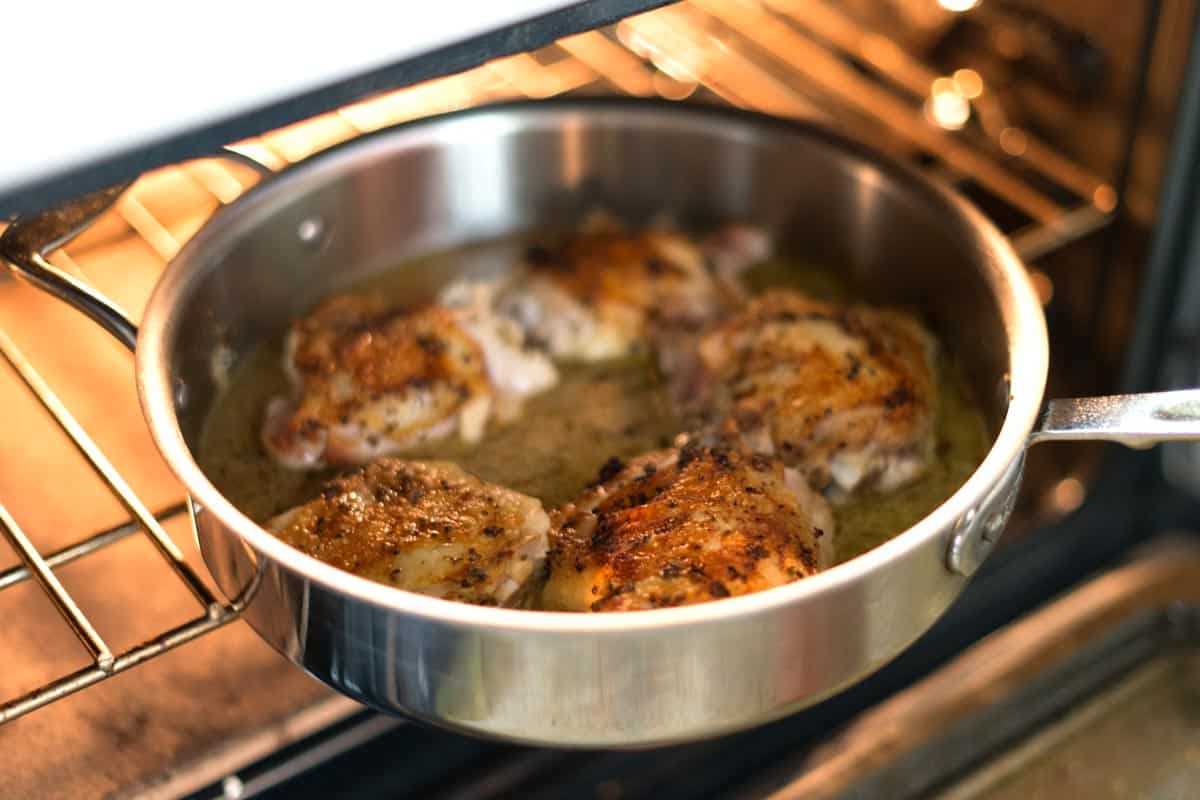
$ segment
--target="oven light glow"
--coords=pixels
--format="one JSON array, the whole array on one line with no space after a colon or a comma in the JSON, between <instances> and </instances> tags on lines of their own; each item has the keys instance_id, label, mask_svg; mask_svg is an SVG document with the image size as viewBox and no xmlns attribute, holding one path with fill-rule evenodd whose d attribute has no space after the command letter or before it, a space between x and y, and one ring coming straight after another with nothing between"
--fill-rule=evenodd
<instances>
[{"instance_id":1,"label":"oven light glow","mask_svg":"<svg viewBox=\"0 0 1200 800\"><path fill-rule=\"evenodd\" d=\"M965 97L972 100L979 98L983 93L984 88L982 76L977 71L967 68L957 69L953 74L953 81L956 90Z\"/></svg>"},{"instance_id":2,"label":"oven light glow","mask_svg":"<svg viewBox=\"0 0 1200 800\"><path fill-rule=\"evenodd\" d=\"M222 783L223 797L229 800L237 800L244 796L245 787L243 782L236 774L223 779Z\"/></svg>"},{"instance_id":3,"label":"oven light glow","mask_svg":"<svg viewBox=\"0 0 1200 800\"><path fill-rule=\"evenodd\" d=\"M1017 128L1009 126L1003 129L1000 134L999 143L1004 152L1012 156L1017 157L1021 156L1027 151L1027 138L1024 132Z\"/></svg>"},{"instance_id":4,"label":"oven light glow","mask_svg":"<svg viewBox=\"0 0 1200 800\"><path fill-rule=\"evenodd\" d=\"M925 104L924 110L927 118L933 123L946 130L961 130L970 118L971 111L969 99L960 92L952 78L940 77L933 82L930 95Z\"/></svg>"},{"instance_id":5,"label":"oven light glow","mask_svg":"<svg viewBox=\"0 0 1200 800\"><path fill-rule=\"evenodd\" d=\"M1100 211L1106 213L1112 212L1116 208L1117 198L1115 190L1107 184L1102 184L1094 190L1092 199L1094 207Z\"/></svg>"},{"instance_id":6,"label":"oven light glow","mask_svg":"<svg viewBox=\"0 0 1200 800\"><path fill-rule=\"evenodd\" d=\"M965 12L977 6L980 0L938 0L939 5L946 10L953 12Z\"/></svg>"},{"instance_id":7,"label":"oven light glow","mask_svg":"<svg viewBox=\"0 0 1200 800\"><path fill-rule=\"evenodd\" d=\"M1054 487L1051 494L1051 501L1055 510L1064 513L1072 512L1081 506L1086 496L1086 491L1083 482L1073 476L1060 480Z\"/></svg>"}]
</instances>

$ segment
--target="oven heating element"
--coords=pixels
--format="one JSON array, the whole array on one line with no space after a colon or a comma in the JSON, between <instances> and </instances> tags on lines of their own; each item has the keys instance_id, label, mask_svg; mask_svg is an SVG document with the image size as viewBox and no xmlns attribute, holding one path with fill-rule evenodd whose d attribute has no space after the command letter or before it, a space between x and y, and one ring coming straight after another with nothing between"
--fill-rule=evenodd
<instances>
[{"instance_id":1,"label":"oven heating element","mask_svg":"<svg viewBox=\"0 0 1200 800\"><path fill-rule=\"evenodd\" d=\"M821 119L928 170L938 178L1012 211L1005 232L1028 263L1104 227L1118 203L1114 187L1008 119L1002 99L990 92L979 74L966 67L944 75L825 0L692 0L624 20L613 27L567 37L539 51L500 59L459 74L390 93L233 145L235 149L277 170L346 139L403 121L507 99L550 97L572 93L623 94L728 104L782 116ZM8 335L0 329L0 355L61 428L132 518L124 524L85 536L53 552L39 553L0 499L0 529L23 563L0 573L0 591L32 579L40 586L90 655L91 664L13 697L0 697L1 724L146 661L235 620L240 604L219 600L161 526L188 511L185 502L151 513ZM158 272L217 208L234 200L256 179L251 173L215 160L201 160L148 173L81 237L49 257L50 262L86 281L111 267L95 255L102 246L135 237L148 245L138 269ZM115 652L89 620L88 611L55 578L56 569L140 533L145 533L199 604L199 615L124 652ZM41 626L45 619L6 617L0 625ZM1035 271L1035 282L1044 286L1049 280Z\"/></svg>"}]
</instances>

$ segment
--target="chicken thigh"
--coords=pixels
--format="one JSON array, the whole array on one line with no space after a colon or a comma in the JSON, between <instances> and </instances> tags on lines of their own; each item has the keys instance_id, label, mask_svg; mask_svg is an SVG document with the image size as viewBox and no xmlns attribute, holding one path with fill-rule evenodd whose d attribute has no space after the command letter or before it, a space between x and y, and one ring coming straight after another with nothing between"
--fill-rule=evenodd
<instances>
[{"instance_id":1,"label":"chicken thigh","mask_svg":"<svg viewBox=\"0 0 1200 800\"><path fill-rule=\"evenodd\" d=\"M318 498L280 514L266 525L286 543L331 565L395 587L446 599L483 605L520 605L528 595L522 591L540 568L546 552L549 519L538 500L479 479L452 463L407 461L387 457L327 484Z\"/></svg>"},{"instance_id":2,"label":"chicken thigh","mask_svg":"<svg viewBox=\"0 0 1200 800\"><path fill-rule=\"evenodd\" d=\"M888 491L920 476L931 458L936 398L933 337L913 318L898 311L863 307L844 307L817 301L793 290L770 290L752 299L740 313L709 331L700 342L699 358L727 430L732 428L753 451L778 454L786 464L799 469L810 484L836 497L864 486Z\"/></svg>"},{"instance_id":3,"label":"chicken thigh","mask_svg":"<svg viewBox=\"0 0 1200 800\"><path fill-rule=\"evenodd\" d=\"M739 271L770 254L770 241L764 232L744 226L731 226L699 244L681 233L663 228L631 233L604 221L590 225L552 246L530 246L523 265L496 298L499 313L516 321L526 332L527 340L557 359L592 361L624 356L647 344L647 339L678 330L689 330L715 320L739 295L736 278Z\"/></svg>"},{"instance_id":4,"label":"chicken thigh","mask_svg":"<svg viewBox=\"0 0 1200 800\"><path fill-rule=\"evenodd\" d=\"M454 307L427 305L411 309L397 309L369 296L343 295L331 298L294 323L285 341L284 368L295 390L295 397L274 399L269 406L262 439L269 452L286 467L302 468L360 464L380 456L395 453L419 443L457 433L467 441L478 441L490 417L514 414L522 398L552 386L558 377L546 355L521 349L521 333L514 324L491 313L489 296L464 295Z\"/></svg>"},{"instance_id":5,"label":"chicken thigh","mask_svg":"<svg viewBox=\"0 0 1200 800\"><path fill-rule=\"evenodd\" d=\"M547 609L578 611L613 611L650 609L704 602L775 587L813 574L833 561L833 517L827 502L776 458L729 448L692 446L651 453L624 464L611 460L601 472L600 482L579 501L555 512L548 580L542 594Z\"/></svg>"}]
</instances>

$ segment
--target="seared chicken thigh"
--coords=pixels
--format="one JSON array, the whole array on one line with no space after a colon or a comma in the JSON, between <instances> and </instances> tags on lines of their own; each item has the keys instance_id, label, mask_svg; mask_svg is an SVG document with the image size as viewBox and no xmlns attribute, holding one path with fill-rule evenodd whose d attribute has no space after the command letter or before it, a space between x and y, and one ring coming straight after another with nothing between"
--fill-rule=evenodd
<instances>
[{"instance_id":1,"label":"seared chicken thigh","mask_svg":"<svg viewBox=\"0 0 1200 800\"><path fill-rule=\"evenodd\" d=\"M524 265L498 296L497 311L517 322L526 332L529 341L558 359L592 361L624 356L646 344L646 337L678 329L686 330L713 321L738 295L735 278L740 270L769 254L770 242L765 234L749 228L733 228L701 245L680 233L660 228L630 234L611 224L601 223L588 226L552 247L535 246L528 249Z\"/></svg>"},{"instance_id":2,"label":"seared chicken thigh","mask_svg":"<svg viewBox=\"0 0 1200 800\"><path fill-rule=\"evenodd\" d=\"M611 461L601 473L601 482L576 503L554 513L549 578L542 594L545 608L576 611L611 611L649 609L704 602L774 587L808 576L832 563L833 518L828 503L774 457L727 448L690 446L652 453L623 464Z\"/></svg>"},{"instance_id":3,"label":"seared chicken thigh","mask_svg":"<svg viewBox=\"0 0 1200 800\"><path fill-rule=\"evenodd\" d=\"M735 430L753 451L779 454L787 465L797 467L811 485L836 495L867 485L890 490L915 478L925 469L931 454L936 398L934 365L935 339L913 318L897 311L862 307L843 307L817 301L793 290L770 290L753 299L739 314L712 329L701 341L699 354L705 376L717 395L716 406L726 413L725 428Z\"/></svg>"},{"instance_id":4,"label":"seared chicken thigh","mask_svg":"<svg viewBox=\"0 0 1200 800\"><path fill-rule=\"evenodd\" d=\"M523 589L541 565L546 552L549 519L538 500L479 479L452 463L407 461L387 458L327 483L319 497L273 518L267 525L281 540L331 565L395 587L447 599L483 605L515 605L525 600Z\"/></svg>"},{"instance_id":5,"label":"seared chicken thigh","mask_svg":"<svg viewBox=\"0 0 1200 800\"><path fill-rule=\"evenodd\" d=\"M262 439L268 450L284 465L296 468L359 464L428 440L457 433L468 441L478 441L489 418L498 412L511 413L521 398L550 387L558 375L544 354L520 350L521 331L490 311L489 298L462 297L454 308L430 305L409 309L390 308L375 297L344 295L329 299L292 326L285 343L284 366L298 396L275 399L269 406Z\"/></svg>"}]
</instances>

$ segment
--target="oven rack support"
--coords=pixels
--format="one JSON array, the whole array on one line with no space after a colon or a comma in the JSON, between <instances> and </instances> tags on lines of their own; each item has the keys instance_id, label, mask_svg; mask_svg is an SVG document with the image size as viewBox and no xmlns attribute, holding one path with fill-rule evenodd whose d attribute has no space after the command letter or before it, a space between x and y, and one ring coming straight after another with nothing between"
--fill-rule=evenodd
<instances>
[{"instance_id":1,"label":"oven rack support","mask_svg":"<svg viewBox=\"0 0 1200 800\"><path fill-rule=\"evenodd\" d=\"M398 90L232 145L270 168L282 168L330 146L388 125L501 100L542 98L579 93L619 94L727 104L776 115L814 119L844 128L868 142L916 163L946 184L971 188L1014 212L1021 221L1005 231L1026 262L1038 259L1107 226L1118 201L1112 184L1068 159L1030 132L1006 122L1001 98L982 95L971 103L972 123L955 130L934 123L928 109L932 86L945 77L878 31L868 29L828 0L689 0L625 19L615 25L570 36L540 50L499 59L459 74ZM217 600L163 530L161 523L187 512L185 502L150 514L12 341L0 329L0 355L66 433L132 516L130 522L85 536L73 544L45 555L38 553L0 501L0 533L16 549L23 565L0 573L0 591L30 579L39 584L92 657L92 664L11 699L0 697L0 725L142 663L237 619L242 603ZM55 569L139 533L145 533L201 606L201 614L122 653L113 653L54 575ZM242 177L226 165L202 161L161 169L144 177L85 233L53 257L68 268L93 267L88 258L100 246L135 237L147 244L160 271L205 219L245 191Z\"/></svg>"},{"instance_id":2,"label":"oven rack support","mask_svg":"<svg viewBox=\"0 0 1200 800\"><path fill-rule=\"evenodd\" d=\"M240 602L226 603L218 599L189 564L160 523L186 510L179 505L157 515L150 513L116 469L7 334L0 329L0 355L68 437L122 505L130 512L134 521L94 534L45 557L37 550L8 510L0 502L0 531L25 565L0 573L0 590L32 578L43 590L89 654L93 665L76 671L0 705L0 725L132 667L234 620L240 610ZM72 596L55 576L54 569L140 531L146 534L174 573L204 609L200 615L124 652L114 653Z\"/></svg>"}]
</instances>

